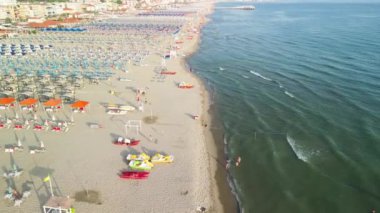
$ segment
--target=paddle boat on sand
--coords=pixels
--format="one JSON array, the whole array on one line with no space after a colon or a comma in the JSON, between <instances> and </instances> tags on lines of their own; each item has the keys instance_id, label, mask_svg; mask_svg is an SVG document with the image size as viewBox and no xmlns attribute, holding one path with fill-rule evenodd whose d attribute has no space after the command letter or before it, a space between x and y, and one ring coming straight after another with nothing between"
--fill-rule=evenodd
<instances>
[{"instance_id":1,"label":"paddle boat on sand","mask_svg":"<svg viewBox=\"0 0 380 213\"><path fill-rule=\"evenodd\" d=\"M174 75L177 73L173 71L161 71L160 74L165 75Z\"/></svg>"},{"instance_id":2,"label":"paddle boat on sand","mask_svg":"<svg viewBox=\"0 0 380 213\"><path fill-rule=\"evenodd\" d=\"M132 160L131 162L130 160L129 166L131 169L141 171L149 171L154 167L153 163L150 162L146 160L141 161L139 160Z\"/></svg>"},{"instance_id":3,"label":"paddle boat on sand","mask_svg":"<svg viewBox=\"0 0 380 213\"><path fill-rule=\"evenodd\" d=\"M145 160L150 160L150 156L144 153L142 153L138 155L130 154L129 153L127 157L126 158L126 159L131 161L132 160L142 160L140 161Z\"/></svg>"},{"instance_id":4,"label":"paddle boat on sand","mask_svg":"<svg viewBox=\"0 0 380 213\"><path fill-rule=\"evenodd\" d=\"M158 163L172 163L174 160L174 156L172 155L163 155L158 153L156 154L151 158L151 162L155 164Z\"/></svg>"},{"instance_id":5,"label":"paddle boat on sand","mask_svg":"<svg viewBox=\"0 0 380 213\"><path fill-rule=\"evenodd\" d=\"M120 178L125 179L147 179L149 176L150 172L144 171L123 171L119 176Z\"/></svg>"},{"instance_id":6,"label":"paddle boat on sand","mask_svg":"<svg viewBox=\"0 0 380 213\"><path fill-rule=\"evenodd\" d=\"M180 82L178 85L179 88L184 89L189 89L195 87L193 85L185 82Z\"/></svg>"},{"instance_id":7,"label":"paddle boat on sand","mask_svg":"<svg viewBox=\"0 0 380 213\"><path fill-rule=\"evenodd\" d=\"M134 146L138 145L140 142L140 140L126 138L120 137L119 136L117 140L113 142L113 144L118 145Z\"/></svg>"}]
</instances>

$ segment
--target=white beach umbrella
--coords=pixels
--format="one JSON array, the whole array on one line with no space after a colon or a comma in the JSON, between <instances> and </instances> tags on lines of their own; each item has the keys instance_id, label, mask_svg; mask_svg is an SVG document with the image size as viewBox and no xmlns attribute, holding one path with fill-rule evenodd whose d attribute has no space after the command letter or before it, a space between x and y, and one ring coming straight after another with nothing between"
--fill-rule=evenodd
<instances>
[{"instance_id":1,"label":"white beach umbrella","mask_svg":"<svg viewBox=\"0 0 380 213\"><path fill-rule=\"evenodd\" d=\"M55 121L56 121L56 119L55 115L52 115L52 120Z\"/></svg>"}]
</instances>

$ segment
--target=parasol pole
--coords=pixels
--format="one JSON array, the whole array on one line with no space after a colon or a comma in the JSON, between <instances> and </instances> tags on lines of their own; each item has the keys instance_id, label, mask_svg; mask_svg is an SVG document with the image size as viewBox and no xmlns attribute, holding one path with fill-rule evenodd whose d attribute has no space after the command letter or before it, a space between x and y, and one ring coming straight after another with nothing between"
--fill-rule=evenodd
<instances>
[{"instance_id":1,"label":"parasol pole","mask_svg":"<svg viewBox=\"0 0 380 213\"><path fill-rule=\"evenodd\" d=\"M51 180L51 178L49 178L49 184L52 197L54 197L52 185ZM50 176L49 175L49 177L50 177Z\"/></svg>"}]
</instances>

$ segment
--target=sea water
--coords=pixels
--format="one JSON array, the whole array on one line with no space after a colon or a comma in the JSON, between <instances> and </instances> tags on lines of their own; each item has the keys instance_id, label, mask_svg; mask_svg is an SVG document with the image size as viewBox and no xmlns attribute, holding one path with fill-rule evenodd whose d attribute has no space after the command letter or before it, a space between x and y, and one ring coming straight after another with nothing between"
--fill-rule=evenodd
<instances>
[{"instance_id":1,"label":"sea water","mask_svg":"<svg viewBox=\"0 0 380 213\"><path fill-rule=\"evenodd\" d=\"M203 29L200 50L189 59L190 66L206 83L213 93L212 98L216 105L216 114L224 126L227 156L231 159L241 156L242 161L239 167L232 166L229 171L232 185L243 211L258 213L310 212L321 213L338 212L351 213L368 212L374 208L380 209L380 4L256 4L256 11L229 10L224 7L241 5L243 3L218 3L210 21Z\"/></svg>"}]
</instances>

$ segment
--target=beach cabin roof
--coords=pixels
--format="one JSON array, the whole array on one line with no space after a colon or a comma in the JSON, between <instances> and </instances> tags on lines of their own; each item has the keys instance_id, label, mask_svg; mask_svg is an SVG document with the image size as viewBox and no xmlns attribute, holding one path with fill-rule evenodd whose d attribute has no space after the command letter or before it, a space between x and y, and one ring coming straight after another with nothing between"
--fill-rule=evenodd
<instances>
[{"instance_id":1,"label":"beach cabin roof","mask_svg":"<svg viewBox=\"0 0 380 213\"><path fill-rule=\"evenodd\" d=\"M73 108L82 108L86 107L89 103L90 102L84 101L77 101L70 106Z\"/></svg>"},{"instance_id":2,"label":"beach cabin roof","mask_svg":"<svg viewBox=\"0 0 380 213\"><path fill-rule=\"evenodd\" d=\"M33 98L30 98L26 99L18 103L22 106L29 106L34 104L38 102L38 100Z\"/></svg>"},{"instance_id":3,"label":"beach cabin roof","mask_svg":"<svg viewBox=\"0 0 380 213\"><path fill-rule=\"evenodd\" d=\"M0 105L8 105L14 102L15 100L15 98L11 97L7 97L9 98L0 98Z\"/></svg>"},{"instance_id":4,"label":"beach cabin roof","mask_svg":"<svg viewBox=\"0 0 380 213\"><path fill-rule=\"evenodd\" d=\"M61 104L62 100L61 102L61 99L51 99L42 104L46 107L53 107L58 105Z\"/></svg>"}]
</instances>

